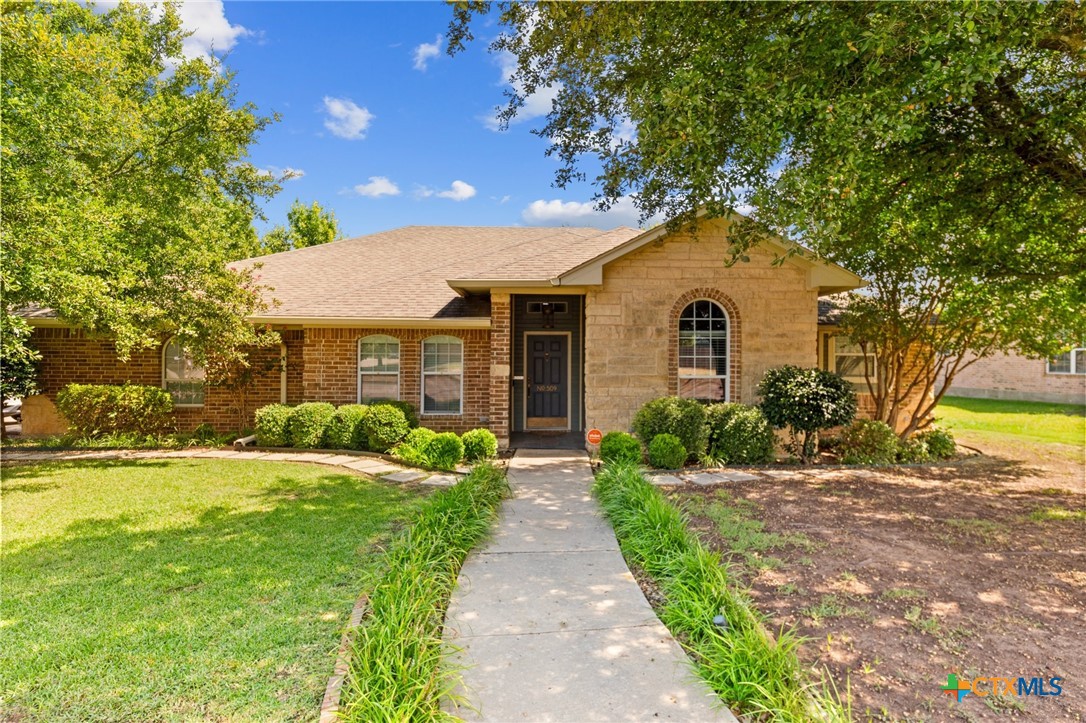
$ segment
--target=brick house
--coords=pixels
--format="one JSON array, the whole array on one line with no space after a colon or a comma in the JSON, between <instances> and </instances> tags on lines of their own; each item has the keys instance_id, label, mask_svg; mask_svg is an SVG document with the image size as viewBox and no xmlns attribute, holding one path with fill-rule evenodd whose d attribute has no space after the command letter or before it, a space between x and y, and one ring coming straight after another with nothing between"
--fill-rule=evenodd
<instances>
[{"instance_id":1,"label":"brick house","mask_svg":"<svg viewBox=\"0 0 1086 723\"><path fill-rule=\"evenodd\" d=\"M769 240L749 252L749 261L727 267L728 220L702 222L696 236L659 227L646 231L622 227L607 231L590 228L408 227L240 262L262 264L256 274L277 303L252 321L279 330L282 346L263 353L280 358L257 381L244 414L270 402L326 401L340 404L394 397L415 404L425 427L456 431L488 426L506 446L518 434L540 431L581 435L585 429L628 430L634 412L647 400L666 395L755 403L757 383L768 368L785 364L818 366L827 335L819 333L818 297L858 288L863 280L843 268L798 254L774 264L792 245L783 239ZM42 354L42 401L24 410L26 433L50 431L49 407L57 392L69 382L161 384L174 394L179 428L207 422L225 431L237 427L238 411L223 390L202 385L202 373L171 340L120 364L109 341L93 339L44 313L34 315L32 343Z\"/></svg>"},{"instance_id":2,"label":"brick house","mask_svg":"<svg viewBox=\"0 0 1086 723\"><path fill-rule=\"evenodd\" d=\"M1086 405L1086 348L1080 346L1049 360L1029 358L1014 352L1000 354L977 361L956 376L948 393L956 396L980 398L1047 402Z\"/></svg>"}]
</instances>

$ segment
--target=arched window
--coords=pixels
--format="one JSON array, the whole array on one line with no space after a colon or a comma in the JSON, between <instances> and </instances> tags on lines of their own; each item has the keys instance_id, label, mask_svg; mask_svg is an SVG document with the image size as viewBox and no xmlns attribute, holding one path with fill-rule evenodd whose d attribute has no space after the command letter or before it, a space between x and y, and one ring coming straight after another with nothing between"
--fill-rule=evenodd
<instances>
[{"instance_id":1,"label":"arched window","mask_svg":"<svg viewBox=\"0 0 1086 723\"><path fill-rule=\"evenodd\" d=\"M448 336L433 336L424 340L422 344L422 414L462 414L463 380L463 344L459 338Z\"/></svg>"},{"instance_id":2,"label":"arched window","mask_svg":"<svg viewBox=\"0 0 1086 723\"><path fill-rule=\"evenodd\" d=\"M678 394L682 397L710 401L726 401L730 398L729 361L729 319L723 308L715 302L705 299L699 299L688 304L679 316L678 343Z\"/></svg>"},{"instance_id":3,"label":"arched window","mask_svg":"<svg viewBox=\"0 0 1086 723\"><path fill-rule=\"evenodd\" d=\"M383 335L370 335L359 340L358 355L358 402L367 404L382 400L399 400L399 341L391 336Z\"/></svg>"},{"instance_id":4,"label":"arched window","mask_svg":"<svg viewBox=\"0 0 1086 723\"><path fill-rule=\"evenodd\" d=\"M167 342L163 347L162 370L163 388L170 393L176 406L203 406L205 398L205 369L195 363L190 354L175 338Z\"/></svg>"}]
</instances>

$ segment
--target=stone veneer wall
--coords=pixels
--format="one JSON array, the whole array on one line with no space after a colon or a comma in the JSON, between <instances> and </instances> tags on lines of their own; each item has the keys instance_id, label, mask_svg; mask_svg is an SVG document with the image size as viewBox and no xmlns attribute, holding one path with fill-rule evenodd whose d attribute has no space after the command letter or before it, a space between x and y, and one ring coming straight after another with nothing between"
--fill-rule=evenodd
<instances>
[{"instance_id":1,"label":"stone veneer wall","mask_svg":"<svg viewBox=\"0 0 1086 723\"><path fill-rule=\"evenodd\" d=\"M956 375L948 394L969 397L1080 404L1086 404L1086 375L1048 374L1045 360L1028 358L1012 352L980 360Z\"/></svg>"},{"instance_id":2,"label":"stone veneer wall","mask_svg":"<svg viewBox=\"0 0 1086 723\"><path fill-rule=\"evenodd\" d=\"M511 339L511 295L507 293L492 293L491 301L489 400L490 407L489 418L489 427L498 439L499 448L505 449L509 447L510 421Z\"/></svg>"},{"instance_id":3,"label":"stone veneer wall","mask_svg":"<svg viewBox=\"0 0 1086 723\"><path fill-rule=\"evenodd\" d=\"M473 428L490 426L490 375L491 363L490 332L486 329L430 329L306 328L303 348L302 398L306 401L325 401L338 405L356 402L358 393L357 358L358 340L366 336L383 334L400 340L400 399L412 403L421 413L421 356L422 340L432 336L445 335L460 338L464 344L463 415L419 415L422 425L438 431L453 431L459 433Z\"/></svg>"},{"instance_id":4,"label":"stone veneer wall","mask_svg":"<svg viewBox=\"0 0 1086 723\"><path fill-rule=\"evenodd\" d=\"M731 401L755 403L757 383L768 368L785 364L816 366L817 290L807 288L805 272L792 264L774 267L772 253L753 248L749 262L724 267L728 247L726 222L703 224L696 239L686 234L669 235L662 243L650 245L606 265L602 287L586 294L585 368L586 426L607 431L629 429L635 411L648 400L677 392L675 308L685 299L708 297L721 301L731 316Z\"/></svg>"}]
</instances>

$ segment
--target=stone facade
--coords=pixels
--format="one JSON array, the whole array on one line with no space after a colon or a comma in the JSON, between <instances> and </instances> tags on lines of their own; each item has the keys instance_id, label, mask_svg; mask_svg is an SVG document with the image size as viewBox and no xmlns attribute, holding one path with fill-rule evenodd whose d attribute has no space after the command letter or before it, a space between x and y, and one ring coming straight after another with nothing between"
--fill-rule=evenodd
<instances>
[{"instance_id":1,"label":"stone facade","mask_svg":"<svg viewBox=\"0 0 1086 723\"><path fill-rule=\"evenodd\" d=\"M489 422L490 428L498 438L499 448L508 448L511 425L510 406L511 372L511 296L507 293L492 293L491 299L489 399L490 405Z\"/></svg>"},{"instance_id":2,"label":"stone facade","mask_svg":"<svg viewBox=\"0 0 1086 723\"><path fill-rule=\"evenodd\" d=\"M977 361L956 375L948 394L956 396L1077 404L1086 404L1086 374L1052 374L1047 371L1045 360L1028 358L1013 352L1009 354L1001 354Z\"/></svg>"},{"instance_id":3,"label":"stone facade","mask_svg":"<svg viewBox=\"0 0 1086 723\"><path fill-rule=\"evenodd\" d=\"M675 393L677 389L677 317L685 303L696 298L711 298L721 304L730 314L730 401L756 403L756 385L768 368L788 364L816 366L817 289L808 288L806 272L792 264L774 265L772 252L752 248L749 261L725 267L729 245L725 221L703 225L696 237L678 233L614 261L604 267L602 288L587 292L585 316L585 387L586 427L607 430L628 430L636 410L650 399Z\"/></svg>"}]
</instances>

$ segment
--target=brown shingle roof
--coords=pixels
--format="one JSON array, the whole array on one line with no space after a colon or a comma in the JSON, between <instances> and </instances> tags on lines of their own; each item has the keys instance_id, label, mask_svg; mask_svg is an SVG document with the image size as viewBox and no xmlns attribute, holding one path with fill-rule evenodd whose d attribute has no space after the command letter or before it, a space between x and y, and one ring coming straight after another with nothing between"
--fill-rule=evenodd
<instances>
[{"instance_id":1,"label":"brown shingle roof","mask_svg":"<svg viewBox=\"0 0 1086 723\"><path fill-rule=\"evenodd\" d=\"M234 266L262 264L255 272L259 282L274 289L267 295L280 303L262 314L260 319L293 318L427 319L489 316L486 302L474 297L461 298L447 283L449 279L478 279L518 281L547 281L639 235L639 230L623 227L607 231L592 228L486 227L411 226L243 261Z\"/></svg>"}]
</instances>

